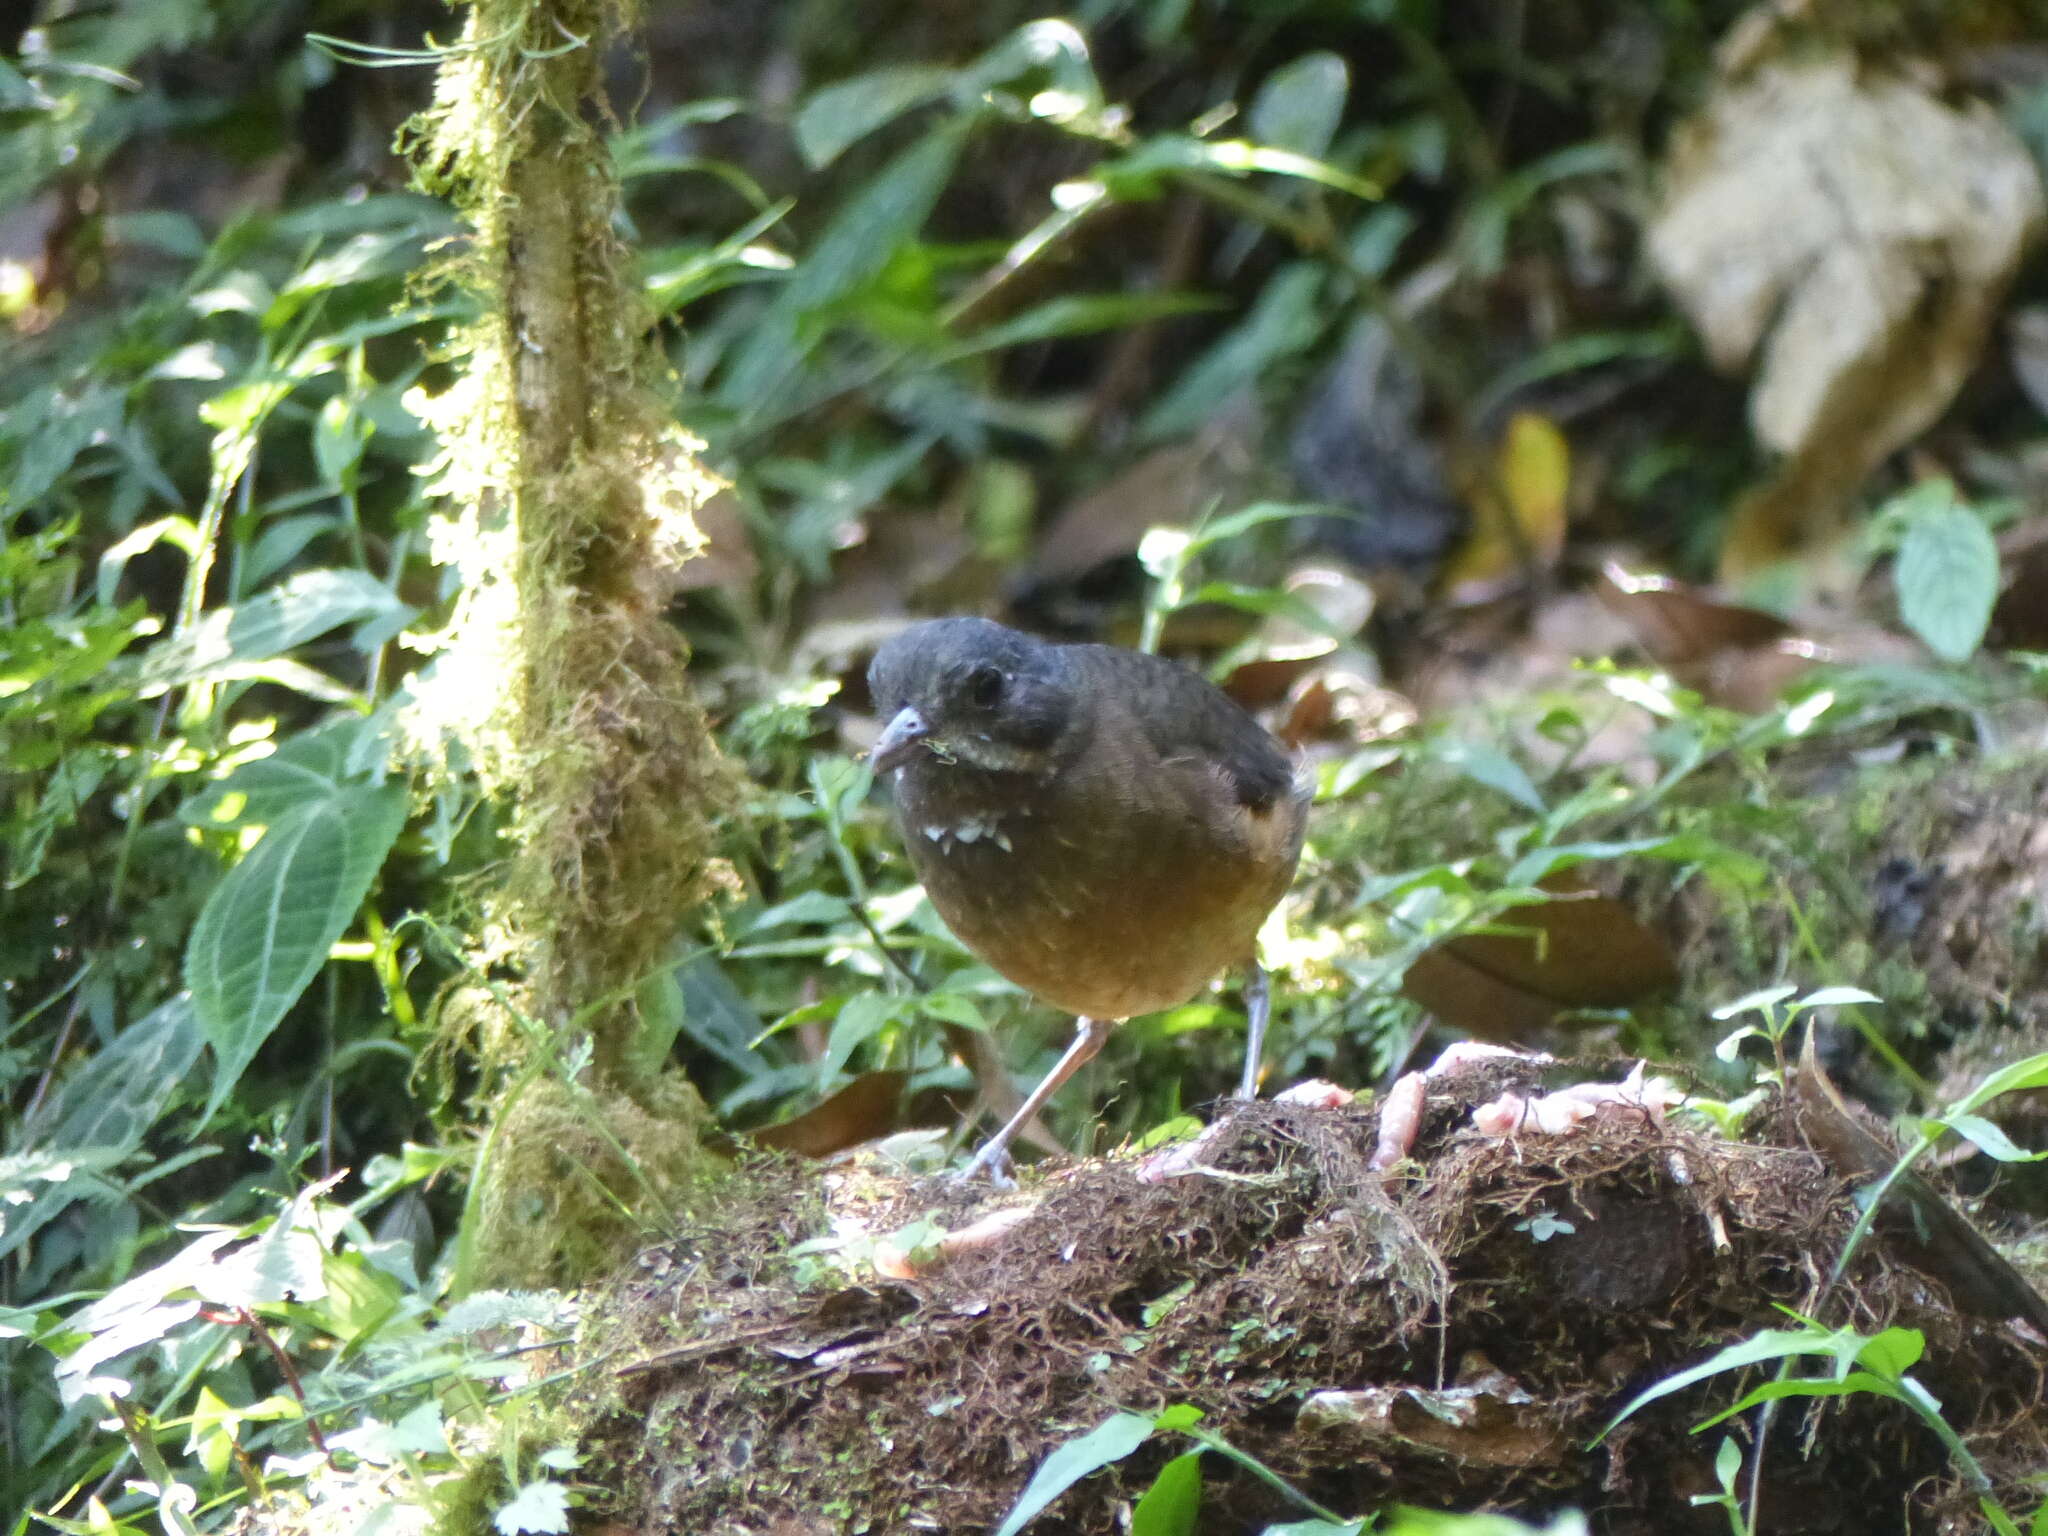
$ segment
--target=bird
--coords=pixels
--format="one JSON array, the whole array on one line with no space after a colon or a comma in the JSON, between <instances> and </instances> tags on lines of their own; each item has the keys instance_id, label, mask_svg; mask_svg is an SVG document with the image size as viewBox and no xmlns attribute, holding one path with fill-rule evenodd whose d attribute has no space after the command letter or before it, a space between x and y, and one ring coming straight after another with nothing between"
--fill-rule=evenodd
<instances>
[{"instance_id":1,"label":"bird","mask_svg":"<svg viewBox=\"0 0 2048 1536\"><path fill-rule=\"evenodd\" d=\"M1055 643L982 618L952 617L917 622L888 640L872 659L867 681L884 726L868 757L877 778L889 780L907 854L935 909L965 947L1021 988L1076 1017L1075 1035L1062 1057L960 1174L1008 1181L1008 1144L1053 1093L1098 1051L1117 1021L1184 1004L1227 967L1245 966L1248 1033L1239 1097L1254 1097L1270 1005L1270 986L1256 955L1257 931L1293 881L1305 832L1309 794L1280 743L1222 691L1178 662L1109 645Z\"/></svg>"}]
</instances>

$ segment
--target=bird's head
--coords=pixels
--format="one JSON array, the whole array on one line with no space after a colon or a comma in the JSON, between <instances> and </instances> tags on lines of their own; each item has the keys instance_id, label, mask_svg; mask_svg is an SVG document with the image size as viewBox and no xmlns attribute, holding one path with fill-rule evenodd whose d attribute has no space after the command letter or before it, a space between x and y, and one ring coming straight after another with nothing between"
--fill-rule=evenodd
<instances>
[{"instance_id":1,"label":"bird's head","mask_svg":"<svg viewBox=\"0 0 2048 1536\"><path fill-rule=\"evenodd\" d=\"M869 669L870 690L885 727L869 758L877 774L886 773L924 754L936 762L989 772L1043 774L1056 765L1060 743L1077 716L1077 693L1069 678L1070 667L1058 646L980 618L950 618L920 623L891 638L877 653Z\"/></svg>"}]
</instances>

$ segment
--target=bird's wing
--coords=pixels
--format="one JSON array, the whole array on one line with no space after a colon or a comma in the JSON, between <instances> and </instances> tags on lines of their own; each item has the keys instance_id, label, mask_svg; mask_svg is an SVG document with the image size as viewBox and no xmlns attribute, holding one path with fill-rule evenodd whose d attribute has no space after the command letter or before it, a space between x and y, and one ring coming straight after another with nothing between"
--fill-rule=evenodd
<instances>
[{"instance_id":1,"label":"bird's wing","mask_svg":"<svg viewBox=\"0 0 2048 1536\"><path fill-rule=\"evenodd\" d=\"M1155 752L1164 761L1195 759L1221 772L1231 783L1238 803L1261 812L1295 792L1295 775L1289 759L1268 731L1200 675L1174 661L1112 647L1078 646L1069 649L1085 653L1085 668L1124 701Z\"/></svg>"}]
</instances>

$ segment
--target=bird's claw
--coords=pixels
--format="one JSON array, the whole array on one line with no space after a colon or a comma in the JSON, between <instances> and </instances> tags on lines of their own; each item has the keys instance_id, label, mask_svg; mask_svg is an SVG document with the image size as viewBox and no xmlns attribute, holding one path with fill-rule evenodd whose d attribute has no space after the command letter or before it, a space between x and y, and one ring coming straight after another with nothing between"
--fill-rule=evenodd
<instances>
[{"instance_id":1,"label":"bird's claw","mask_svg":"<svg viewBox=\"0 0 2048 1536\"><path fill-rule=\"evenodd\" d=\"M999 1144L992 1144L979 1150L971 1161L954 1175L955 1182L969 1183L985 1175L991 1187L1000 1191L1014 1190L1018 1185L1013 1172L1013 1163L1006 1147Z\"/></svg>"}]
</instances>

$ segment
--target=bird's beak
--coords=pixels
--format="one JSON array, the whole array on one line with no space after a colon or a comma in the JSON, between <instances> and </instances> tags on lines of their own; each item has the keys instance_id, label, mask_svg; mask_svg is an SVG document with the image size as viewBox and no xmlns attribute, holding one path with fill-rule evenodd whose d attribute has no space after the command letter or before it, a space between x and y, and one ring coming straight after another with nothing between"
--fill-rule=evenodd
<instances>
[{"instance_id":1,"label":"bird's beak","mask_svg":"<svg viewBox=\"0 0 2048 1536\"><path fill-rule=\"evenodd\" d=\"M927 741L931 728L922 714L916 708L906 706L892 718L870 751L869 761L875 773L880 775L900 766L915 749Z\"/></svg>"}]
</instances>

